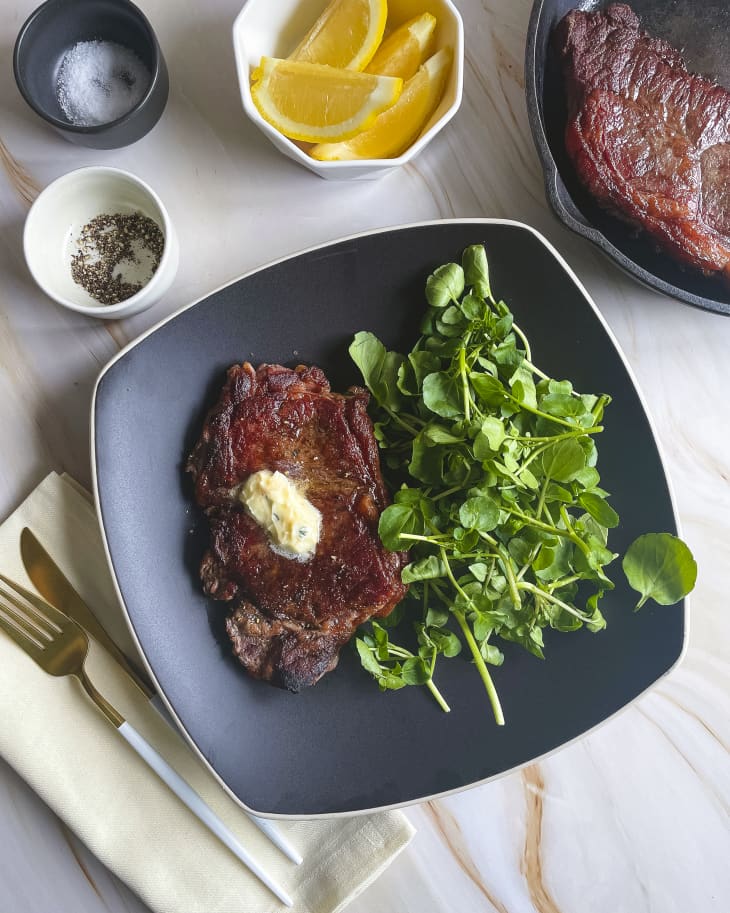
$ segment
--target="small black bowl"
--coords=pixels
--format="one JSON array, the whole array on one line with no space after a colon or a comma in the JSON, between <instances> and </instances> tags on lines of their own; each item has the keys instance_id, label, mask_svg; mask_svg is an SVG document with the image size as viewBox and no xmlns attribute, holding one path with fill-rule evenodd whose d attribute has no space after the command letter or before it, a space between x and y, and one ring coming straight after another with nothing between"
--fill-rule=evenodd
<instances>
[{"instance_id":1,"label":"small black bowl","mask_svg":"<svg viewBox=\"0 0 730 913\"><path fill-rule=\"evenodd\" d=\"M564 134L567 117L564 86L558 60L551 47L551 36L559 21L575 7L592 11L610 5L602 0L535 0L528 30L525 68L528 115L534 141L543 166L547 199L555 214L568 228L590 240L627 272L643 283L661 292L703 309L730 315L730 289L720 280L682 267L668 255L657 250L648 238L600 208L579 182L565 150ZM730 87L730 4L725 0L629 0L646 31L665 39L682 51L690 71L702 73Z\"/></svg>"},{"instance_id":2,"label":"small black bowl","mask_svg":"<svg viewBox=\"0 0 730 913\"><path fill-rule=\"evenodd\" d=\"M79 145L101 149L117 148L131 144L143 137L158 121L166 105L169 88L167 68L153 29L144 14L129 0L48 0L31 14L21 29L15 44L13 62L15 79L22 95L31 108L68 140ZM151 82L145 94L135 107L118 119L100 125L82 126L71 123L60 106L56 89L59 70L65 54L79 41L106 40L125 46L138 55L151 74Z\"/></svg>"}]
</instances>

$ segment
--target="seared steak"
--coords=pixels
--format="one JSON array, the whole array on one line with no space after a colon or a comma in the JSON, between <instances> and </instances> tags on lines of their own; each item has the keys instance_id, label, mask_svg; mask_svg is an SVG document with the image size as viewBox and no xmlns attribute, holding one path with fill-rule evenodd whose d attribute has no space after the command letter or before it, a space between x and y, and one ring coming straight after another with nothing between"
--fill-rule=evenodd
<instances>
[{"instance_id":1,"label":"seared steak","mask_svg":"<svg viewBox=\"0 0 730 913\"><path fill-rule=\"evenodd\" d=\"M399 577L406 556L384 550L377 533L378 519L388 500L380 471L378 452L366 406L370 395L364 390L353 387L346 395L334 394L320 368L299 366L294 371L277 365L262 365L256 370L248 363L230 368L219 400L207 417L204 429L187 465L195 479L197 503L206 511L211 529L210 547L201 564L201 576L206 593L232 605L226 625L236 656L251 675L295 691L312 684L336 666L339 650L363 621L388 614L407 592ZM264 469L284 473L322 514L321 532L314 556L301 561L273 550L266 532L248 513L239 496L242 485L250 475Z\"/></svg>"},{"instance_id":2,"label":"seared steak","mask_svg":"<svg viewBox=\"0 0 730 913\"><path fill-rule=\"evenodd\" d=\"M553 40L562 61L569 111L565 137L567 150L580 180L601 205L637 227L644 229L659 246L686 264L730 278L730 92L703 77L689 73L679 52L663 41L641 32L638 18L628 5L614 4L594 13L572 10L557 27Z\"/></svg>"}]
</instances>

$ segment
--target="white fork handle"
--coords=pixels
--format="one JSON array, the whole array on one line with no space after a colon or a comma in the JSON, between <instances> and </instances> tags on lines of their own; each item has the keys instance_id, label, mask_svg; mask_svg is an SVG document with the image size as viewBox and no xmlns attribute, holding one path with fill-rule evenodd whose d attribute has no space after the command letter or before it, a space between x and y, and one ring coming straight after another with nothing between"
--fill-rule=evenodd
<instances>
[{"instance_id":1,"label":"white fork handle","mask_svg":"<svg viewBox=\"0 0 730 913\"><path fill-rule=\"evenodd\" d=\"M297 865L301 864L303 860L302 855L278 829L275 824L267 819L263 819L247 812L247 816L258 829L293 862ZM149 702L172 730L179 734L177 726L159 696L155 694Z\"/></svg>"},{"instance_id":2,"label":"white fork handle","mask_svg":"<svg viewBox=\"0 0 730 913\"><path fill-rule=\"evenodd\" d=\"M292 907L292 901L288 894L270 878L241 844L235 836L213 812L190 786L138 732L126 721L117 729L128 743L190 810L242 863L287 907Z\"/></svg>"}]
</instances>

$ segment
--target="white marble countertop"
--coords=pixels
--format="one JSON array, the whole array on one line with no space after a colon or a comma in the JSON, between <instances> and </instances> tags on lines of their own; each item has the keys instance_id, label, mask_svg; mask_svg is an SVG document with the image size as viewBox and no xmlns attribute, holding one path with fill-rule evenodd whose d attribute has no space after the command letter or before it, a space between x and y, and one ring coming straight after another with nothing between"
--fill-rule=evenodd
<instances>
[{"instance_id":1,"label":"white marble countertop","mask_svg":"<svg viewBox=\"0 0 730 913\"><path fill-rule=\"evenodd\" d=\"M404 854L349 909L354 913L443 913L447 911L517 913L704 913L730 910L730 763L730 638L724 573L730 564L730 407L723 378L730 347L730 319L705 313L652 293L627 278L584 241L563 230L548 212L526 115L522 73L530 0L459 0L467 35L464 102L456 118L413 164L379 182L327 184L278 154L242 116L229 31L242 0L140 0L158 34L170 70L171 96L163 119L145 139L126 149L100 153L68 144L37 119L19 97L10 71L15 34L34 5L33 0L3 0L0 21L0 407L0 516L5 516L51 468L89 483L88 416L92 384L103 364L126 342L172 311L248 269L303 247L363 229L442 217L503 216L531 223L553 241L585 283L622 345L651 407L674 486L683 532L699 563L699 581L693 598L690 648L682 665L646 696L598 731L551 758L487 786L407 811L419 833ZM116 325L96 322L58 308L33 285L22 258L21 233L29 202L48 181L77 166L96 162L136 171L161 194L179 231L182 255L179 273L170 293L151 310ZM0 910L16 913L143 913L146 907L78 842L11 769L0 764Z\"/></svg>"}]
</instances>

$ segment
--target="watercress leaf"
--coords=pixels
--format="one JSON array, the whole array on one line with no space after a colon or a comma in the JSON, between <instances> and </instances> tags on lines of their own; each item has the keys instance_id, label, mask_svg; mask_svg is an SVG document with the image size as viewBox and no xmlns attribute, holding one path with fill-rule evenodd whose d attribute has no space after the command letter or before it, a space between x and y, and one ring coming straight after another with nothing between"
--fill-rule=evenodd
<instances>
[{"instance_id":1,"label":"watercress leaf","mask_svg":"<svg viewBox=\"0 0 730 913\"><path fill-rule=\"evenodd\" d=\"M426 282L426 299L431 307L443 308L451 302L457 303L464 290L465 281L463 269L457 264L449 263L436 269L428 278Z\"/></svg>"},{"instance_id":2,"label":"watercress leaf","mask_svg":"<svg viewBox=\"0 0 730 913\"><path fill-rule=\"evenodd\" d=\"M546 491L546 503L557 501L568 504L572 503L574 499L573 494L566 488L554 482L550 482Z\"/></svg>"},{"instance_id":3,"label":"watercress leaf","mask_svg":"<svg viewBox=\"0 0 730 913\"><path fill-rule=\"evenodd\" d=\"M393 551L400 551L409 548L409 541L400 539L400 533L423 534L423 523L420 514L411 505L395 503L389 506L381 513L378 526L378 532L381 540L386 549Z\"/></svg>"},{"instance_id":4,"label":"watercress leaf","mask_svg":"<svg viewBox=\"0 0 730 913\"><path fill-rule=\"evenodd\" d=\"M694 587L697 575L697 565L689 548L682 540L668 533L648 533L637 538L629 547L622 561L623 569L629 583L641 596L636 608L640 609L649 598L661 605L671 605L685 597Z\"/></svg>"},{"instance_id":5,"label":"watercress leaf","mask_svg":"<svg viewBox=\"0 0 730 913\"><path fill-rule=\"evenodd\" d=\"M477 530L468 530L458 543L457 550L464 554L471 552L479 545L479 536Z\"/></svg>"},{"instance_id":6,"label":"watercress leaf","mask_svg":"<svg viewBox=\"0 0 730 913\"><path fill-rule=\"evenodd\" d=\"M501 637L505 639L519 644L529 652L541 659L544 659L542 636L541 628L537 627L530 629L525 625L520 625L510 629L504 628L499 632Z\"/></svg>"},{"instance_id":7,"label":"watercress leaf","mask_svg":"<svg viewBox=\"0 0 730 913\"><path fill-rule=\"evenodd\" d=\"M494 452L498 451L506 436L504 424L502 420L495 416L489 416L482 422L481 431L486 437L490 447Z\"/></svg>"},{"instance_id":8,"label":"watercress leaf","mask_svg":"<svg viewBox=\"0 0 730 913\"><path fill-rule=\"evenodd\" d=\"M474 294L468 294L461 300L460 307L463 314L468 320L475 320L480 318L484 311L484 304L482 298Z\"/></svg>"},{"instance_id":9,"label":"watercress leaf","mask_svg":"<svg viewBox=\"0 0 730 913\"><path fill-rule=\"evenodd\" d=\"M422 389L423 402L430 411L445 418L463 418L463 406L460 396L460 391L456 380L444 372L438 372L427 375L424 379Z\"/></svg>"},{"instance_id":10,"label":"watercress leaf","mask_svg":"<svg viewBox=\"0 0 730 913\"><path fill-rule=\"evenodd\" d=\"M531 490L536 491L540 486L536 478L529 468L522 468L518 474L521 481L525 486Z\"/></svg>"},{"instance_id":11,"label":"watercress leaf","mask_svg":"<svg viewBox=\"0 0 730 913\"><path fill-rule=\"evenodd\" d=\"M436 321L436 330L440 335L449 339L460 340L463 334L463 325L447 323L437 318Z\"/></svg>"},{"instance_id":12,"label":"watercress leaf","mask_svg":"<svg viewBox=\"0 0 730 913\"><path fill-rule=\"evenodd\" d=\"M395 493L394 498L395 503L400 504L417 504L423 499L423 494L420 490L407 487L405 485Z\"/></svg>"},{"instance_id":13,"label":"watercress leaf","mask_svg":"<svg viewBox=\"0 0 730 913\"><path fill-rule=\"evenodd\" d=\"M595 538L604 547L607 543L607 529L589 514L582 514L574 524L576 530L586 541L590 541L591 538Z\"/></svg>"},{"instance_id":14,"label":"watercress leaf","mask_svg":"<svg viewBox=\"0 0 730 913\"><path fill-rule=\"evenodd\" d=\"M399 353L387 351L382 343L372 333L360 332L355 335L349 350L351 357L360 370L364 381L378 403L396 411L399 407L401 398L398 388L399 370L404 359Z\"/></svg>"},{"instance_id":15,"label":"watercress leaf","mask_svg":"<svg viewBox=\"0 0 730 913\"><path fill-rule=\"evenodd\" d=\"M452 632L447 630L429 629L429 635L440 654L450 658L456 656L461 652L462 646L461 642L457 636Z\"/></svg>"},{"instance_id":16,"label":"watercress leaf","mask_svg":"<svg viewBox=\"0 0 730 913\"><path fill-rule=\"evenodd\" d=\"M494 324L493 331L493 335L497 338L501 339L509 344L511 348L514 348L516 342L513 336L508 341L506 338L513 326L513 315L508 312L499 318Z\"/></svg>"},{"instance_id":17,"label":"watercress leaf","mask_svg":"<svg viewBox=\"0 0 730 913\"><path fill-rule=\"evenodd\" d=\"M480 646L480 652L485 661L490 664L496 666L502 666L504 659L504 655L495 645L491 644L485 639Z\"/></svg>"},{"instance_id":18,"label":"watercress leaf","mask_svg":"<svg viewBox=\"0 0 730 913\"><path fill-rule=\"evenodd\" d=\"M550 393L542 398L540 402L540 409L545 412L557 417L572 418L576 419L586 413L585 406L580 398L564 394ZM589 426L593 424L593 418L590 416Z\"/></svg>"},{"instance_id":19,"label":"watercress leaf","mask_svg":"<svg viewBox=\"0 0 730 913\"><path fill-rule=\"evenodd\" d=\"M619 522L619 516L613 509L599 494L592 492L582 492L579 496L578 500L582 507L602 526L608 528L612 528L617 526Z\"/></svg>"},{"instance_id":20,"label":"watercress leaf","mask_svg":"<svg viewBox=\"0 0 730 913\"><path fill-rule=\"evenodd\" d=\"M426 611L426 616L424 620L429 627L432 626L440 628L444 626L449 619L449 614L446 609L429 607Z\"/></svg>"},{"instance_id":21,"label":"watercress leaf","mask_svg":"<svg viewBox=\"0 0 730 913\"><path fill-rule=\"evenodd\" d=\"M580 444L574 438L568 438L549 445L543 453L540 459L544 474L550 478L559 482L569 482L574 478L576 473L586 466L586 456Z\"/></svg>"},{"instance_id":22,"label":"watercress leaf","mask_svg":"<svg viewBox=\"0 0 730 913\"><path fill-rule=\"evenodd\" d=\"M460 326L464 325L464 317L460 308L454 305L449 305L442 313L440 318L442 322L447 325Z\"/></svg>"},{"instance_id":23,"label":"watercress leaf","mask_svg":"<svg viewBox=\"0 0 730 913\"><path fill-rule=\"evenodd\" d=\"M526 564L530 560L534 546L529 542L520 537L513 537L508 544L508 552L518 565Z\"/></svg>"},{"instance_id":24,"label":"watercress leaf","mask_svg":"<svg viewBox=\"0 0 730 913\"><path fill-rule=\"evenodd\" d=\"M500 622L495 625L495 621L492 613L486 612L480 612L474 615L472 623L473 631L476 641L481 642L487 640L493 632L495 626L499 626Z\"/></svg>"},{"instance_id":25,"label":"watercress leaf","mask_svg":"<svg viewBox=\"0 0 730 913\"><path fill-rule=\"evenodd\" d=\"M396 412L400 408L401 398L398 383L400 370L405 358L399 353L387 351L383 360L378 388L381 403Z\"/></svg>"},{"instance_id":26,"label":"watercress leaf","mask_svg":"<svg viewBox=\"0 0 730 913\"><path fill-rule=\"evenodd\" d=\"M406 686L407 683L404 680L400 671L387 671L378 678L378 683L381 690L398 690Z\"/></svg>"},{"instance_id":27,"label":"watercress leaf","mask_svg":"<svg viewBox=\"0 0 730 913\"><path fill-rule=\"evenodd\" d=\"M489 532L498 525L500 512L497 503L491 498L484 495L468 498L461 506L459 510L459 521L467 529L477 530L481 532Z\"/></svg>"},{"instance_id":28,"label":"watercress leaf","mask_svg":"<svg viewBox=\"0 0 730 913\"><path fill-rule=\"evenodd\" d=\"M406 659L402 667L402 677L404 682L409 685L419 685L429 681L431 676L422 657L418 656Z\"/></svg>"},{"instance_id":29,"label":"watercress leaf","mask_svg":"<svg viewBox=\"0 0 730 913\"><path fill-rule=\"evenodd\" d=\"M416 562L410 563L402 570L401 575L402 582L406 584L420 580L435 579L446 575L446 567L442 560L437 556L431 555Z\"/></svg>"},{"instance_id":30,"label":"watercress leaf","mask_svg":"<svg viewBox=\"0 0 730 913\"><path fill-rule=\"evenodd\" d=\"M356 638L356 648L360 658L361 664L365 670L369 672L377 678L382 674L382 667L364 640L360 638Z\"/></svg>"},{"instance_id":31,"label":"watercress leaf","mask_svg":"<svg viewBox=\"0 0 730 913\"><path fill-rule=\"evenodd\" d=\"M584 487L586 489L592 489L597 486L600 480L599 472L593 467L588 466L574 474L574 480Z\"/></svg>"},{"instance_id":32,"label":"watercress leaf","mask_svg":"<svg viewBox=\"0 0 730 913\"><path fill-rule=\"evenodd\" d=\"M574 546L570 541L561 537L555 546L543 545L534 560L532 566L536 576L540 580L547 583L559 580L571 573L571 562Z\"/></svg>"},{"instance_id":33,"label":"watercress leaf","mask_svg":"<svg viewBox=\"0 0 730 913\"><path fill-rule=\"evenodd\" d=\"M464 442L463 436L456 436L440 425L434 423L424 428L422 433L424 438L435 444L456 444Z\"/></svg>"},{"instance_id":34,"label":"watercress leaf","mask_svg":"<svg viewBox=\"0 0 730 913\"><path fill-rule=\"evenodd\" d=\"M443 627L447 622L449 618L449 613L446 609L428 607L425 618L425 624L428 626Z\"/></svg>"},{"instance_id":35,"label":"watercress leaf","mask_svg":"<svg viewBox=\"0 0 730 913\"><path fill-rule=\"evenodd\" d=\"M466 284L475 288L482 297L491 297L489 278L489 268L485 249L483 245L471 245L465 249L462 255L462 266Z\"/></svg>"},{"instance_id":36,"label":"watercress leaf","mask_svg":"<svg viewBox=\"0 0 730 913\"><path fill-rule=\"evenodd\" d=\"M380 401L377 391L379 387L381 373L386 351L385 346L371 332L357 332L349 348L349 353L362 375L364 382L373 395Z\"/></svg>"},{"instance_id":37,"label":"watercress leaf","mask_svg":"<svg viewBox=\"0 0 730 913\"><path fill-rule=\"evenodd\" d=\"M408 360L412 367L419 390L421 388L424 378L429 374L438 371L440 367L440 360L438 356L432 352L420 350L411 352L408 356Z\"/></svg>"},{"instance_id":38,"label":"watercress leaf","mask_svg":"<svg viewBox=\"0 0 730 913\"><path fill-rule=\"evenodd\" d=\"M479 432L474 440L472 448L475 459L481 461L487 460L494 456L495 452L491 446L490 441L484 433Z\"/></svg>"},{"instance_id":39,"label":"watercress leaf","mask_svg":"<svg viewBox=\"0 0 730 913\"><path fill-rule=\"evenodd\" d=\"M470 372L469 379L472 386L480 401L484 404L490 406L498 406L508 398L508 394L503 385L496 377L484 373Z\"/></svg>"},{"instance_id":40,"label":"watercress leaf","mask_svg":"<svg viewBox=\"0 0 730 913\"><path fill-rule=\"evenodd\" d=\"M486 580L488 572L488 565L482 562L476 562L469 565L468 569L476 580L482 583Z\"/></svg>"},{"instance_id":41,"label":"watercress leaf","mask_svg":"<svg viewBox=\"0 0 730 913\"><path fill-rule=\"evenodd\" d=\"M588 598L586 604L586 609L591 618L586 625L590 631L596 633L606 627L606 622L604 617L598 608L598 604L604 593L604 589L598 589L595 593Z\"/></svg>"},{"instance_id":42,"label":"watercress leaf","mask_svg":"<svg viewBox=\"0 0 730 913\"><path fill-rule=\"evenodd\" d=\"M506 370L510 368L516 369L524 362L524 355L516 347L516 342L513 335L511 335L492 351L492 355L495 362Z\"/></svg>"},{"instance_id":43,"label":"watercress leaf","mask_svg":"<svg viewBox=\"0 0 730 913\"><path fill-rule=\"evenodd\" d=\"M570 395L573 391L573 387L570 381L565 380L559 381L551 378L547 383L547 386L549 394L560 395Z\"/></svg>"},{"instance_id":44,"label":"watercress leaf","mask_svg":"<svg viewBox=\"0 0 730 913\"><path fill-rule=\"evenodd\" d=\"M477 364L483 368L486 372L492 376L496 377L498 372L496 364L492 361L482 355L477 357Z\"/></svg>"},{"instance_id":45,"label":"watercress leaf","mask_svg":"<svg viewBox=\"0 0 730 913\"><path fill-rule=\"evenodd\" d=\"M416 380L412 365L407 359L399 366L397 377L397 388L404 396L416 396L419 392L419 386Z\"/></svg>"},{"instance_id":46,"label":"watercress leaf","mask_svg":"<svg viewBox=\"0 0 730 913\"><path fill-rule=\"evenodd\" d=\"M530 408L537 408L536 392L534 381L531 372L524 367L519 367L513 374L509 381L513 395L518 402Z\"/></svg>"},{"instance_id":47,"label":"watercress leaf","mask_svg":"<svg viewBox=\"0 0 730 913\"><path fill-rule=\"evenodd\" d=\"M413 441L411 459L408 465L408 470L413 477L429 485L440 485L444 472L443 468L445 452L443 447L436 445L431 445L420 436Z\"/></svg>"}]
</instances>

